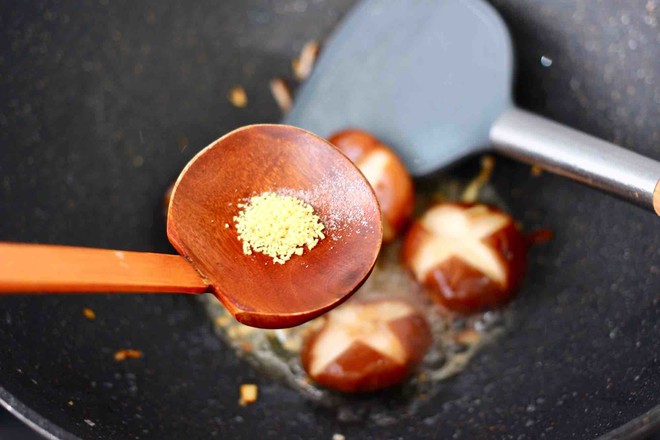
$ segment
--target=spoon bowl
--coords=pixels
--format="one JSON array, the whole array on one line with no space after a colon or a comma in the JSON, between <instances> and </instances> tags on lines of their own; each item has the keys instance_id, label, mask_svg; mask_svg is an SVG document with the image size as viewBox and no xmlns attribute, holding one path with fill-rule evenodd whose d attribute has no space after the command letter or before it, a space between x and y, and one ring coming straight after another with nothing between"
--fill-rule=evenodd
<instances>
[{"instance_id":1,"label":"spoon bowl","mask_svg":"<svg viewBox=\"0 0 660 440\"><path fill-rule=\"evenodd\" d=\"M265 328L280 328L298 325L338 305L360 286L372 269L380 248L382 233L381 214L372 188L351 161L325 140L301 129L280 125L251 125L231 132L205 148L190 161L175 184L169 206L167 232L170 241L180 254L190 261L208 282L214 294L241 323ZM300 256L294 256L284 264L274 263L271 258L259 253L245 256L233 222L240 210L239 204L264 191L295 196L311 205L325 226L326 238Z\"/></svg>"}]
</instances>

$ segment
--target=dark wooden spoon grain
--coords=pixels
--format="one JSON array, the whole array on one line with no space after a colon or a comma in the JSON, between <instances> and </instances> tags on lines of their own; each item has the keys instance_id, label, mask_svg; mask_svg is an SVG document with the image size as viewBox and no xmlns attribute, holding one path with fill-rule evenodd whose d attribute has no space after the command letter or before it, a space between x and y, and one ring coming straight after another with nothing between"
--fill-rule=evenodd
<instances>
[{"instance_id":1,"label":"dark wooden spoon grain","mask_svg":"<svg viewBox=\"0 0 660 440\"><path fill-rule=\"evenodd\" d=\"M382 233L381 214L372 189L361 174L349 160L323 139L303 130L281 125L255 125L236 130L223 137L199 153L188 165L177 181L173 190L168 216L168 237L179 253L190 260L213 287L214 293L238 320L249 325L264 327L289 327L308 320L339 304L362 283L372 269L380 247ZM326 236L315 248L282 264L273 263L270 258L261 254L244 255L232 221L239 211L238 203L263 192L280 190L298 196L312 205L324 224Z\"/></svg>"},{"instance_id":2,"label":"dark wooden spoon grain","mask_svg":"<svg viewBox=\"0 0 660 440\"><path fill-rule=\"evenodd\" d=\"M181 256L57 246L0 243L0 293L57 292L146 292L195 293L212 292L241 323L261 328L283 328L298 325L316 317L341 303L362 284L372 269L380 249L382 234L381 213L372 188L351 161L325 140L299 128L281 125L251 125L231 132L205 148L191 160L179 177L173 189L168 215L167 235ZM325 238L313 248L281 265L261 254L245 255L234 226L234 218L250 197L267 191L293 195L311 204L325 226Z\"/></svg>"}]
</instances>

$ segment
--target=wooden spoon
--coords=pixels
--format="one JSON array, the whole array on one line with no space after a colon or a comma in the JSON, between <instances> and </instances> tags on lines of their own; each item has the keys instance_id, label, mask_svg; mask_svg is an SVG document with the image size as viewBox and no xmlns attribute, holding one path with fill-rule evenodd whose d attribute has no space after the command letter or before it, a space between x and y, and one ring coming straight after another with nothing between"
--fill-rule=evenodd
<instances>
[{"instance_id":1,"label":"wooden spoon","mask_svg":"<svg viewBox=\"0 0 660 440\"><path fill-rule=\"evenodd\" d=\"M325 140L301 129L282 125L253 125L238 129L222 137L198 153L183 170L174 187L169 208L167 229L168 239L182 256L110 250L41 245L0 243L0 292L10 293L23 292L163 292L194 293L213 292L238 321L251 326L266 328L284 328L301 324L340 304L362 284L372 269L380 248L382 233L381 213L372 188L351 161ZM277 264L263 254L244 255L233 221L239 210L237 204L266 191L291 194L311 204L325 226L326 237L313 248L283 264Z\"/></svg>"}]
</instances>

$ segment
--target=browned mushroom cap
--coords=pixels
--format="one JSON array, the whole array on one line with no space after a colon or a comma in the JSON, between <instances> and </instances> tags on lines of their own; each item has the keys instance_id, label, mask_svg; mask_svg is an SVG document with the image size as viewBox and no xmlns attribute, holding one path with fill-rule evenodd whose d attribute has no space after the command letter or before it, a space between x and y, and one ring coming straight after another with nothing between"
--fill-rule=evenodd
<instances>
[{"instance_id":1,"label":"browned mushroom cap","mask_svg":"<svg viewBox=\"0 0 660 440\"><path fill-rule=\"evenodd\" d=\"M432 207L412 226L405 240L402 251L402 260L419 282L425 285L431 298L452 310L462 313L469 313L504 303L510 299L522 280L526 264L526 243L510 216L495 208L484 205L468 205L444 203Z\"/></svg>"},{"instance_id":2,"label":"browned mushroom cap","mask_svg":"<svg viewBox=\"0 0 660 440\"><path fill-rule=\"evenodd\" d=\"M406 300L389 299L354 300L329 313L323 326L308 336L301 353L303 366L310 378L321 385L345 392L366 392L384 388L401 382L408 376L415 365L422 359L431 343L431 333L425 318Z\"/></svg>"},{"instance_id":3,"label":"browned mushroom cap","mask_svg":"<svg viewBox=\"0 0 660 440\"><path fill-rule=\"evenodd\" d=\"M336 133L329 140L353 161L363 173L374 189L383 214L384 241L391 241L404 229L412 214L414 201L414 192L412 180L403 163L393 151L373 136L363 131L351 129Z\"/></svg>"}]
</instances>

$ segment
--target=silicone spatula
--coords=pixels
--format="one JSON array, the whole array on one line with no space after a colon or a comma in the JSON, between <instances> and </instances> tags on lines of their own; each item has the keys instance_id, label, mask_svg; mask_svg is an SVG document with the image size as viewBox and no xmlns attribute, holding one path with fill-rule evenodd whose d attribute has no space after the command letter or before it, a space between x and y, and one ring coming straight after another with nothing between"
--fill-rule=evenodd
<instances>
[{"instance_id":1,"label":"silicone spatula","mask_svg":"<svg viewBox=\"0 0 660 440\"><path fill-rule=\"evenodd\" d=\"M660 162L648 158L518 108L514 105L511 90L514 58L511 40L504 22L490 5L481 0L436 0L432 1L364 0L353 9L326 43L312 75L297 94L294 107L283 122L304 128L325 137L340 129L354 127L369 131L396 149L413 175L420 176L442 168L464 157L490 149L612 193L660 214Z\"/></svg>"}]
</instances>

